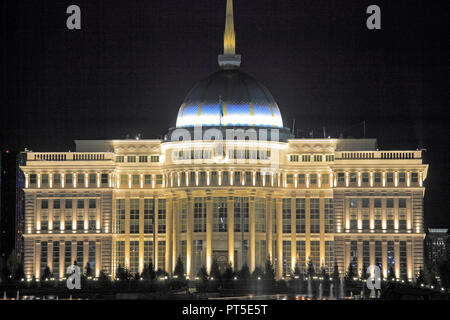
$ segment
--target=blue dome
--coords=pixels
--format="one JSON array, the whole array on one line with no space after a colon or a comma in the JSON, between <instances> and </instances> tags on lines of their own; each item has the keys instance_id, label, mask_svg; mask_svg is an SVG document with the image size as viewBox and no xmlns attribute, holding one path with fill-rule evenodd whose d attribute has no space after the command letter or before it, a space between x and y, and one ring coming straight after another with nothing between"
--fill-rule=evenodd
<instances>
[{"instance_id":1,"label":"blue dome","mask_svg":"<svg viewBox=\"0 0 450 320\"><path fill-rule=\"evenodd\" d=\"M252 77L236 69L221 69L200 82L190 91L179 109L176 125L178 128L182 127L205 126L249 126L279 128L283 127L282 117L277 104L269 91L265 87Z\"/></svg>"}]
</instances>

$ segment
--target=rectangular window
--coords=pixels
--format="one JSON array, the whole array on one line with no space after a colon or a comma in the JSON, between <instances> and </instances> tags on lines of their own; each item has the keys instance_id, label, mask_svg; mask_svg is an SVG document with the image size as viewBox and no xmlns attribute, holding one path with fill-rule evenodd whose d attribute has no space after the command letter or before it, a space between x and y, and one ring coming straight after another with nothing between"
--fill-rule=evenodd
<instances>
[{"instance_id":1,"label":"rectangular window","mask_svg":"<svg viewBox=\"0 0 450 320\"><path fill-rule=\"evenodd\" d=\"M43 174L42 177L42 184L44 185L48 185L49 181L49 175L47 174Z\"/></svg>"},{"instance_id":2,"label":"rectangular window","mask_svg":"<svg viewBox=\"0 0 450 320\"><path fill-rule=\"evenodd\" d=\"M297 261L297 265L300 269L301 272L304 273L306 268L305 269L306 263L306 255L305 250L306 244L305 246L305 241L301 240L303 241L297 241L296 243Z\"/></svg>"},{"instance_id":3,"label":"rectangular window","mask_svg":"<svg viewBox=\"0 0 450 320\"><path fill-rule=\"evenodd\" d=\"M144 184L147 185L151 185L152 181L152 176L150 175L145 175L144 178Z\"/></svg>"},{"instance_id":4,"label":"rectangular window","mask_svg":"<svg viewBox=\"0 0 450 320\"><path fill-rule=\"evenodd\" d=\"M109 175L107 174L101 174L101 184L107 184L108 182Z\"/></svg>"},{"instance_id":5,"label":"rectangular window","mask_svg":"<svg viewBox=\"0 0 450 320\"><path fill-rule=\"evenodd\" d=\"M305 233L305 218L306 220L305 213L305 199L303 198L297 198L296 201L296 232L299 233Z\"/></svg>"},{"instance_id":6,"label":"rectangular window","mask_svg":"<svg viewBox=\"0 0 450 320\"><path fill-rule=\"evenodd\" d=\"M387 173L387 181L388 183L392 183L393 181L393 174L394 173L391 172Z\"/></svg>"},{"instance_id":7,"label":"rectangular window","mask_svg":"<svg viewBox=\"0 0 450 320\"><path fill-rule=\"evenodd\" d=\"M313 185L317 184L317 175L315 174L311 174L310 177L310 184Z\"/></svg>"},{"instance_id":8,"label":"rectangular window","mask_svg":"<svg viewBox=\"0 0 450 320\"><path fill-rule=\"evenodd\" d=\"M153 246L153 242L151 241L144 241L144 264L145 264L149 265L150 263L151 262L154 268Z\"/></svg>"},{"instance_id":9,"label":"rectangular window","mask_svg":"<svg viewBox=\"0 0 450 320\"><path fill-rule=\"evenodd\" d=\"M84 269L85 264L84 263L84 245L83 241L77 241L76 244L76 257L77 265L80 266L80 269Z\"/></svg>"},{"instance_id":10,"label":"rectangular window","mask_svg":"<svg viewBox=\"0 0 450 320\"><path fill-rule=\"evenodd\" d=\"M311 198L310 201L310 232L313 233L319 233L320 231L320 199L318 198Z\"/></svg>"},{"instance_id":11,"label":"rectangular window","mask_svg":"<svg viewBox=\"0 0 450 320\"><path fill-rule=\"evenodd\" d=\"M381 181L381 173L379 172L375 172L374 177L375 183L380 183Z\"/></svg>"},{"instance_id":12,"label":"rectangular window","mask_svg":"<svg viewBox=\"0 0 450 320\"><path fill-rule=\"evenodd\" d=\"M166 242L164 241L158 241L158 269L163 270L165 270L165 258L166 246Z\"/></svg>"},{"instance_id":13,"label":"rectangular window","mask_svg":"<svg viewBox=\"0 0 450 320\"><path fill-rule=\"evenodd\" d=\"M282 232L285 233L291 233L291 199L289 198L283 198L282 201Z\"/></svg>"},{"instance_id":14,"label":"rectangular window","mask_svg":"<svg viewBox=\"0 0 450 320\"><path fill-rule=\"evenodd\" d=\"M166 199L158 199L158 233L166 233Z\"/></svg>"},{"instance_id":15,"label":"rectangular window","mask_svg":"<svg viewBox=\"0 0 450 320\"><path fill-rule=\"evenodd\" d=\"M222 175L222 185L228 185L229 183L229 173L228 171L224 171Z\"/></svg>"},{"instance_id":16,"label":"rectangular window","mask_svg":"<svg viewBox=\"0 0 450 320\"><path fill-rule=\"evenodd\" d=\"M394 208L394 199L392 198L387 198L386 203L386 207L389 208Z\"/></svg>"},{"instance_id":17,"label":"rectangular window","mask_svg":"<svg viewBox=\"0 0 450 320\"><path fill-rule=\"evenodd\" d=\"M136 156L127 156L127 162L131 163L135 163L136 161Z\"/></svg>"},{"instance_id":18,"label":"rectangular window","mask_svg":"<svg viewBox=\"0 0 450 320\"><path fill-rule=\"evenodd\" d=\"M140 176L138 175L132 175L132 184L135 185L139 185L140 181Z\"/></svg>"},{"instance_id":19,"label":"rectangular window","mask_svg":"<svg viewBox=\"0 0 450 320\"><path fill-rule=\"evenodd\" d=\"M321 271L320 270L320 241L311 241L310 244L311 244L310 248L311 250L310 255L310 259L314 267L314 270L317 272Z\"/></svg>"},{"instance_id":20,"label":"rectangular window","mask_svg":"<svg viewBox=\"0 0 450 320\"><path fill-rule=\"evenodd\" d=\"M35 185L37 182L37 175L35 174L31 174L30 177L30 183L31 185Z\"/></svg>"},{"instance_id":21,"label":"rectangular window","mask_svg":"<svg viewBox=\"0 0 450 320\"><path fill-rule=\"evenodd\" d=\"M355 198L351 198L349 202L350 206L350 208L357 208L357 201L359 201Z\"/></svg>"},{"instance_id":22,"label":"rectangular window","mask_svg":"<svg viewBox=\"0 0 450 320\"><path fill-rule=\"evenodd\" d=\"M352 183L356 183L357 179L357 173L353 172L351 172L350 175L350 182Z\"/></svg>"},{"instance_id":23,"label":"rectangular window","mask_svg":"<svg viewBox=\"0 0 450 320\"><path fill-rule=\"evenodd\" d=\"M159 156L151 156L150 159L152 163L158 163L159 161Z\"/></svg>"},{"instance_id":24,"label":"rectangular window","mask_svg":"<svg viewBox=\"0 0 450 320\"><path fill-rule=\"evenodd\" d=\"M310 155L302 155L302 162L310 162Z\"/></svg>"},{"instance_id":25,"label":"rectangular window","mask_svg":"<svg viewBox=\"0 0 450 320\"><path fill-rule=\"evenodd\" d=\"M241 182L241 172L237 171L238 172L234 172L234 183L235 185L239 185Z\"/></svg>"},{"instance_id":26,"label":"rectangular window","mask_svg":"<svg viewBox=\"0 0 450 320\"><path fill-rule=\"evenodd\" d=\"M283 274L285 275L289 275L291 272L291 241L284 241L282 242L283 266Z\"/></svg>"},{"instance_id":27,"label":"rectangular window","mask_svg":"<svg viewBox=\"0 0 450 320\"><path fill-rule=\"evenodd\" d=\"M314 155L314 161L317 162L322 162L322 155Z\"/></svg>"},{"instance_id":28,"label":"rectangular window","mask_svg":"<svg viewBox=\"0 0 450 320\"><path fill-rule=\"evenodd\" d=\"M121 267L125 267L125 242L123 241L116 241L116 268L120 266Z\"/></svg>"},{"instance_id":29,"label":"rectangular window","mask_svg":"<svg viewBox=\"0 0 450 320\"><path fill-rule=\"evenodd\" d=\"M40 264L41 270L41 274L43 274L44 270L48 265L48 244L46 241L42 241L41 244L41 259Z\"/></svg>"},{"instance_id":30,"label":"rectangular window","mask_svg":"<svg viewBox=\"0 0 450 320\"><path fill-rule=\"evenodd\" d=\"M193 272L194 274L198 274L198 272L200 269L202 265L203 247L203 241L201 240L193 240Z\"/></svg>"},{"instance_id":31,"label":"rectangular window","mask_svg":"<svg viewBox=\"0 0 450 320\"><path fill-rule=\"evenodd\" d=\"M163 182L163 176L161 175L156 175L156 183L157 185L161 185Z\"/></svg>"},{"instance_id":32,"label":"rectangular window","mask_svg":"<svg viewBox=\"0 0 450 320\"><path fill-rule=\"evenodd\" d=\"M404 172L401 172L398 174L399 180L400 183L405 183L406 179L406 174Z\"/></svg>"},{"instance_id":33,"label":"rectangular window","mask_svg":"<svg viewBox=\"0 0 450 320\"><path fill-rule=\"evenodd\" d=\"M142 156L139 156L139 161L140 163L144 163L148 162L148 156L144 155L140 155Z\"/></svg>"},{"instance_id":34,"label":"rectangular window","mask_svg":"<svg viewBox=\"0 0 450 320\"><path fill-rule=\"evenodd\" d=\"M289 184L293 184L293 176L292 174L288 174L286 177L286 183Z\"/></svg>"},{"instance_id":35,"label":"rectangular window","mask_svg":"<svg viewBox=\"0 0 450 320\"><path fill-rule=\"evenodd\" d=\"M369 181L369 173L367 172L363 172L362 175L362 182L364 183L368 183Z\"/></svg>"},{"instance_id":36,"label":"rectangular window","mask_svg":"<svg viewBox=\"0 0 450 320\"><path fill-rule=\"evenodd\" d=\"M153 233L153 224L154 206L154 199L144 199L144 233Z\"/></svg>"},{"instance_id":37,"label":"rectangular window","mask_svg":"<svg viewBox=\"0 0 450 320\"><path fill-rule=\"evenodd\" d=\"M53 202L53 208L56 209L60 209L61 205L60 207L60 200L58 199L54 199Z\"/></svg>"},{"instance_id":38,"label":"rectangular window","mask_svg":"<svg viewBox=\"0 0 450 320\"><path fill-rule=\"evenodd\" d=\"M213 200L213 231L216 232L227 232L227 198L225 197L214 197Z\"/></svg>"},{"instance_id":39,"label":"rectangular window","mask_svg":"<svg viewBox=\"0 0 450 320\"><path fill-rule=\"evenodd\" d=\"M60 244L58 241L54 241L53 244L53 270L51 270L53 275L55 279L59 279L60 270L59 266L60 258Z\"/></svg>"},{"instance_id":40,"label":"rectangular window","mask_svg":"<svg viewBox=\"0 0 450 320\"><path fill-rule=\"evenodd\" d=\"M290 155L290 162L298 162L299 160L299 156L297 155Z\"/></svg>"},{"instance_id":41,"label":"rectangular window","mask_svg":"<svg viewBox=\"0 0 450 320\"><path fill-rule=\"evenodd\" d=\"M362 201L362 208L369 208L369 199L367 198L363 198Z\"/></svg>"},{"instance_id":42,"label":"rectangular window","mask_svg":"<svg viewBox=\"0 0 450 320\"><path fill-rule=\"evenodd\" d=\"M130 233L136 234L139 233L139 214L140 216L139 207L139 199L130 199Z\"/></svg>"},{"instance_id":43,"label":"rectangular window","mask_svg":"<svg viewBox=\"0 0 450 320\"><path fill-rule=\"evenodd\" d=\"M54 174L54 184L55 186L59 186L61 182L61 175L59 174Z\"/></svg>"},{"instance_id":44,"label":"rectangular window","mask_svg":"<svg viewBox=\"0 0 450 320\"><path fill-rule=\"evenodd\" d=\"M116 233L125 233L125 199L117 199L116 202Z\"/></svg>"},{"instance_id":45,"label":"rectangular window","mask_svg":"<svg viewBox=\"0 0 450 320\"><path fill-rule=\"evenodd\" d=\"M72 199L65 199L65 208L68 209L72 209Z\"/></svg>"},{"instance_id":46,"label":"rectangular window","mask_svg":"<svg viewBox=\"0 0 450 320\"><path fill-rule=\"evenodd\" d=\"M299 174L298 177L298 184L303 185L305 184L305 174Z\"/></svg>"},{"instance_id":47,"label":"rectangular window","mask_svg":"<svg viewBox=\"0 0 450 320\"><path fill-rule=\"evenodd\" d=\"M266 224L265 205L265 199L263 198L256 198L255 201L255 232L266 232Z\"/></svg>"},{"instance_id":48,"label":"rectangular window","mask_svg":"<svg viewBox=\"0 0 450 320\"><path fill-rule=\"evenodd\" d=\"M334 161L334 155L326 155L326 160L327 162L331 162Z\"/></svg>"},{"instance_id":49,"label":"rectangular window","mask_svg":"<svg viewBox=\"0 0 450 320\"><path fill-rule=\"evenodd\" d=\"M41 201L41 209L48 209L48 199L44 199L42 200Z\"/></svg>"},{"instance_id":50,"label":"rectangular window","mask_svg":"<svg viewBox=\"0 0 450 320\"><path fill-rule=\"evenodd\" d=\"M180 231L181 233L185 233L187 230L187 217L188 203L187 199L184 198L179 200L179 221Z\"/></svg>"},{"instance_id":51,"label":"rectangular window","mask_svg":"<svg viewBox=\"0 0 450 320\"><path fill-rule=\"evenodd\" d=\"M194 199L194 232L206 232L206 207L205 198L201 197L197 197L195 198Z\"/></svg>"},{"instance_id":52,"label":"rectangular window","mask_svg":"<svg viewBox=\"0 0 450 320\"><path fill-rule=\"evenodd\" d=\"M91 268L91 270L95 270L96 250L95 252L95 241L89 241L88 248L88 262Z\"/></svg>"},{"instance_id":53,"label":"rectangular window","mask_svg":"<svg viewBox=\"0 0 450 320\"><path fill-rule=\"evenodd\" d=\"M333 233L334 231L334 222L333 203L333 199L331 198L326 198L325 200L324 207L325 213L324 211L325 225L325 233Z\"/></svg>"},{"instance_id":54,"label":"rectangular window","mask_svg":"<svg viewBox=\"0 0 450 320\"><path fill-rule=\"evenodd\" d=\"M323 174L322 176L321 174L322 184L324 185L328 185L329 181L329 175L327 174Z\"/></svg>"},{"instance_id":55,"label":"rectangular window","mask_svg":"<svg viewBox=\"0 0 450 320\"><path fill-rule=\"evenodd\" d=\"M249 230L249 198L247 197L234 197L234 231L237 232L248 232Z\"/></svg>"},{"instance_id":56,"label":"rectangular window","mask_svg":"<svg viewBox=\"0 0 450 320\"><path fill-rule=\"evenodd\" d=\"M123 163L124 161L124 156L116 156L115 158L115 162L119 163Z\"/></svg>"},{"instance_id":57,"label":"rectangular window","mask_svg":"<svg viewBox=\"0 0 450 320\"><path fill-rule=\"evenodd\" d=\"M338 182L340 183L344 183L345 181L345 174L343 172L339 172L338 175Z\"/></svg>"},{"instance_id":58,"label":"rectangular window","mask_svg":"<svg viewBox=\"0 0 450 320\"><path fill-rule=\"evenodd\" d=\"M120 184L123 185L127 185L128 183L128 175L120 175Z\"/></svg>"},{"instance_id":59,"label":"rectangular window","mask_svg":"<svg viewBox=\"0 0 450 320\"><path fill-rule=\"evenodd\" d=\"M79 187L84 186L85 182L85 175L81 173L78 173L77 176L77 186Z\"/></svg>"},{"instance_id":60,"label":"rectangular window","mask_svg":"<svg viewBox=\"0 0 450 320\"><path fill-rule=\"evenodd\" d=\"M77 202L77 208L80 209L84 209L84 200L82 199L78 199Z\"/></svg>"},{"instance_id":61,"label":"rectangular window","mask_svg":"<svg viewBox=\"0 0 450 320\"><path fill-rule=\"evenodd\" d=\"M96 179L97 181L96 177L96 174L89 174L89 184L92 185L96 184Z\"/></svg>"},{"instance_id":62,"label":"rectangular window","mask_svg":"<svg viewBox=\"0 0 450 320\"><path fill-rule=\"evenodd\" d=\"M399 201L399 208L406 208L406 198L400 198Z\"/></svg>"},{"instance_id":63,"label":"rectangular window","mask_svg":"<svg viewBox=\"0 0 450 320\"><path fill-rule=\"evenodd\" d=\"M412 172L414 173L411 173L411 182L416 183L418 182L418 174L416 172Z\"/></svg>"},{"instance_id":64,"label":"rectangular window","mask_svg":"<svg viewBox=\"0 0 450 320\"><path fill-rule=\"evenodd\" d=\"M95 209L96 207L96 199L89 199L89 208L91 209Z\"/></svg>"},{"instance_id":65,"label":"rectangular window","mask_svg":"<svg viewBox=\"0 0 450 320\"><path fill-rule=\"evenodd\" d=\"M64 244L64 275L65 273L65 272L70 265L72 265L72 246L70 241L66 241Z\"/></svg>"},{"instance_id":66,"label":"rectangular window","mask_svg":"<svg viewBox=\"0 0 450 320\"><path fill-rule=\"evenodd\" d=\"M139 241L130 241L130 273L133 275L137 273L139 273Z\"/></svg>"}]
</instances>

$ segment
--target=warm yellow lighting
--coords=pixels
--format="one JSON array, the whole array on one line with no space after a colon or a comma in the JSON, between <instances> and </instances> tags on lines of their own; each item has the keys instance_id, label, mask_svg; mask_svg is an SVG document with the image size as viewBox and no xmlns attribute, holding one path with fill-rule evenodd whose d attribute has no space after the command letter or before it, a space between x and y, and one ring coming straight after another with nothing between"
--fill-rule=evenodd
<instances>
[{"instance_id":1,"label":"warm yellow lighting","mask_svg":"<svg viewBox=\"0 0 450 320\"><path fill-rule=\"evenodd\" d=\"M224 36L224 54L227 55L234 55L235 53L235 33L234 29L233 8L233 4L232 0L227 0L226 15L226 22Z\"/></svg>"}]
</instances>

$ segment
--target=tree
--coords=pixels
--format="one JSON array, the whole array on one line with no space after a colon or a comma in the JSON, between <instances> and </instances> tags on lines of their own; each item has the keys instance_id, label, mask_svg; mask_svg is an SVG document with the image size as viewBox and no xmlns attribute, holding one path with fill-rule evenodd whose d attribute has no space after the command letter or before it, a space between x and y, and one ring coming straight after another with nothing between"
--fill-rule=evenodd
<instances>
[{"instance_id":1,"label":"tree","mask_svg":"<svg viewBox=\"0 0 450 320\"><path fill-rule=\"evenodd\" d=\"M326 266L322 266L321 269L320 273L321 277L325 280L328 280L329 279L329 275L326 268L324 267Z\"/></svg>"},{"instance_id":2,"label":"tree","mask_svg":"<svg viewBox=\"0 0 450 320\"><path fill-rule=\"evenodd\" d=\"M339 279L340 275L338 266L336 262L335 262L333 270L333 277L334 281L337 281Z\"/></svg>"},{"instance_id":3,"label":"tree","mask_svg":"<svg viewBox=\"0 0 450 320\"><path fill-rule=\"evenodd\" d=\"M152 262L150 261L149 263L144 265L144 268L142 274L143 279L149 281L147 280L152 280L156 278L156 274L154 270Z\"/></svg>"},{"instance_id":4,"label":"tree","mask_svg":"<svg viewBox=\"0 0 450 320\"><path fill-rule=\"evenodd\" d=\"M207 282L209 278L209 276L207 272L206 267L203 265L199 270L197 275L202 282Z\"/></svg>"},{"instance_id":5,"label":"tree","mask_svg":"<svg viewBox=\"0 0 450 320\"><path fill-rule=\"evenodd\" d=\"M250 272L249 268L247 264L244 264L238 274L239 278L242 280L248 280L250 277Z\"/></svg>"},{"instance_id":6,"label":"tree","mask_svg":"<svg viewBox=\"0 0 450 320\"><path fill-rule=\"evenodd\" d=\"M216 280L219 280L221 278L221 274L219 269L219 265L218 264L217 259L213 259L213 260L211 265L210 276Z\"/></svg>"},{"instance_id":7,"label":"tree","mask_svg":"<svg viewBox=\"0 0 450 320\"><path fill-rule=\"evenodd\" d=\"M348 267L348 269L345 277L347 281L348 280L353 280L354 276L355 276L354 269L352 263L350 263Z\"/></svg>"},{"instance_id":8,"label":"tree","mask_svg":"<svg viewBox=\"0 0 450 320\"><path fill-rule=\"evenodd\" d=\"M180 279L184 279L184 266L183 262L181 258L181 255L179 255L176 262L174 273L175 276Z\"/></svg>"},{"instance_id":9,"label":"tree","mask_svg":"<svg viewBox=\"0 0 450 320\"><path fill-rule=\"evenodd\" d=\"M90 262L87 262L85 268L85 276L88 277L92 276L92 269L89 263Z\"/></svg>"},{"instance_id":10,"label":"tree","mask_svg":"<svg viewBox=\"0 0 450 320\"><path fill-rule=\"evenodd\" d=\"M41 280L46 280L50 278L51 276L51 271L49 267L47 265L44 269L43 274L42 272Z\"/></svg>"},{"instance_id":11,"label":"tree","mask_svg":"<svg viewBox=\"0 0 450 320\"><path fill-rule=\"evenodd\" d=\"M424 272L421 266L418 274L418 275L416 279L416 284L419 285L424 284L425 282L425 277Z\"/></svg>"},{"instance_id":12,"label":"tree","mask_svg":"<svg viewBox=\"0 0 450 320\"><path fill-rule=\"evenodd\" d=\"M228 281L233 279L234 274L233 269L231 265L231 263L229 263L221 276L224 281Z\"/></svg>"},{"instance_id":13,"label":"tree","mask_svg":"<svg viewBox=\"0 0 450 320\"><path fill-rule=\"evenodd\" d=\"M314 265L311 259L308 260L307 269L307 274L310 278L311 277L315 275L315 270Z\"/></svg>"},{"instance_id":14,"label":"tree","mask_svg":"<svg viewBox=\"0 0 450 320\"><path fill-rule=\"evenodd\" d=\"M275 281L275 271L273 265L269 256L268 255L265 265L264 279L266 280Z\"/></svg>"},{"instance_id":15,"label":"tree","mask_svg":"<svg viewBox=\"0 0 450 320\"><path fill-rule=\"evenodd\" d=\"M394 278L395 280L395 272L393 266L391 265L388 270L388 276L391 280L392 279Z\"/></svg>"},{"instance_id":16,"label":"tree","mask_svg":"<svg viewBox=\"0 0 450 320\"><path fill-rule=\"evenodd\" d=\"M299 268L298 264L296 264L294 270L294 277L298 278L299 279L303 279L303 275L300 268Z\"/></svg>"},{"instance_id":17,"label":"tree","mask_svg":"<svg viewBox=\"0 0 450 320\"><path fill-rule=\"evenodd\" d=\"M262 279L264 275L264 271L260 268L259 267L255 267L254 271L253 272L251 277L254 279Z\"/></svg>"},{"instance_id":18,"label":"tree","mask_svg":"<svg viewBox=\"0 0 450 320\"><path fill-rule=\"evenodd\" d=\"M123 268L120 264L116 272L116 279L119 279L121 281L127 281L131 279L131 275L129 271L125 268Z\"/></svg>"},{"instance_id":19,"label":"tree","mask_svg":"<svg viewBox=\"0 0 450 320\"><path fill-rule=\"evenodd\" d=\"M8 269L8 276L12 278L16 278L15 277L19 272L19 260L17 259L17 255L16 250L12 250L11 253L6 261L6 265Z\"/></svg>"}]
</instances>

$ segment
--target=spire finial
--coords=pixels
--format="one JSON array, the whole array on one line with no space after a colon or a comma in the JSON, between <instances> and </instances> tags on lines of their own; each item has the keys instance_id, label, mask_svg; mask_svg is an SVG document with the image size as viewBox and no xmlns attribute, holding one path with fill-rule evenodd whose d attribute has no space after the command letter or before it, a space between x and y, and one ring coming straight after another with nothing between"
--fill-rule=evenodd
<instances>
[{"instance_id":1,"label":"spire finial","mask_svg":"<svg viewBox=\"0 0 450 320\"><path fill-rule=\"evenodd\" d=\"M222 68L232 68L239 67L241 62L241 56L235 54L235 32L234 27L233 4L233 0L227 0L226 9L226 18L224 36L224 50L223 55L219 55L219 66Z\"/></svg>"},{"instance_id":2,"label":"spire finial","mask_svg":"<svg viewBox=\"0 0 450 320\"><path fill-rule=\"evenodd\" d=\"M235 53L235 32L234 27L233 6L233 1L231 0L227 0L226 11L226 19L224 35L224 55L234 55Z\"/></svg>"}]
</instances>

